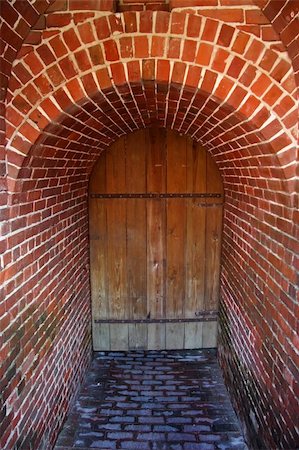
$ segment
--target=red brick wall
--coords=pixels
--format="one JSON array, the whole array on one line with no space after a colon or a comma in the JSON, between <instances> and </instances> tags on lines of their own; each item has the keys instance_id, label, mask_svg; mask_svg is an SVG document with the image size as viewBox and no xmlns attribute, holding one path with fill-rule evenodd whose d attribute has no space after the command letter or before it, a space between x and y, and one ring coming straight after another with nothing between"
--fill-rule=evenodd
<instances>
[{"instance_id":1,"label":"red brick wall","mask_svg":"<svg viewBox=\"0 0 299 450\"><path fill-rule=\"evenodd\" d=\"M1 255L0 292L0 328L4 331L0 352L5 361L1 374L4 389L3 404L0 415L0 447L11 448L18 442L18 448L51 447L74 392L89 360L90 348L90 313L87 220L87 192L88 176L99 153L124 133L153 124L169 127L191 135L208 148L215 158L223 175L226 199L222 266L220 356L227 384L252 441L258 446L294 448L294 419L297 367L296 360L296 269L295 188L297 128L296 87L290 60L282 45L263 39L263 26L269 26L267 19L255 19L259 34L244 28L245 23L231 24L207 16L205 4L193 14L178 12L129 11L119 17L109 13L117 4L102 0L103 14L99 9L100 2L56 0L47 12L36 20L14 62L7 93L6 146L8 185L8 201L0 203L1 231L0 245ZM218 10L225 20L225 9L241 4L242 18L247 16L245 10L257 13L256 7L243 5L250 2L221 0ZM286 47L294 51L292 44L284 40ZM264 2L258 4L269 14Z\"/></svg>"},{"instance_id":2,"label":"red brick wall","mask_svg":"<svg viewBox=\"0 0 299 450\"><path fill-rule=\"evenodd\" d=\"M263 13L271 23L274 29L279 36L282 42L286 48L292 61L297 85L299 84L299 50L298 29L299 21L298 17L299 11L299 5L297 0L270 0L262 8Z\"/></svg>"}]
</instances>

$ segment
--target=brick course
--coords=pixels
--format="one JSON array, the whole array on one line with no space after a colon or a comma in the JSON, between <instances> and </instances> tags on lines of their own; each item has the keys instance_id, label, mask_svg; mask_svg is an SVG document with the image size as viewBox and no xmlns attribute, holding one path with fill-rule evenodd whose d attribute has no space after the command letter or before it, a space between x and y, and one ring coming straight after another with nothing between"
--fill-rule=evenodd
<instances>
[{"instance_id":1,"label":"brick course","mask_svg":"<svg viewBox=\"0 0 299 450\"><path fill-rule=\"evenodd\" d=\"M99 153L122 135L154 123L188 134L207 147L217 162L223 176L226 199L223 242L219 351L226 380L251 440L258 446L293 448L296 438L293 421L296 416L298 367L296 328L298 286L296 260L298 249L296 210L296 157L298 125L296 82L298 74L298 6L294 1L248 2L244 0L217 0L213 9L203 0L191 11L187 0L174 0L165 9L162 2L121 2L126 12L114 16L117 2L56 0L32 2L1 2L3 36L1 73L2 103L0 162L0 268L0 328L3 333L0 350L4 363L0 371L3 394L0 417L0 448L50 448L64 419L70 401L89 361L90 349L90 328L87 217L87 187L89 173Z\"/></svg>"}]
</instances>

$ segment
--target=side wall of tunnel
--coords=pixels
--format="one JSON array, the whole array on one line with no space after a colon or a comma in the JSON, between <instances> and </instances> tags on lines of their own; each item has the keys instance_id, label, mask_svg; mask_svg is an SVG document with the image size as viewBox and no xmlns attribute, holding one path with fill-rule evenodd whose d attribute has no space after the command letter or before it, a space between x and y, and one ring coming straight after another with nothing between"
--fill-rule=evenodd
<instances>
[{"instance_id":1,"label":"side wall of tunnel","mask_svg":"<svg viewBox=\"0 0 299 450\"><path fill-rule=\"evenodd\" d=\"M288 57L251 35L235 29L221 21L184 13L131 13L120 16L88 16L85 12L78 22L65 25L57 32L44 30L41 42L22 54L14 65L7 98L7 127L8 207L2 208L1 271L1 291L5 300L1 305L1 351L5 364L1 369L4 389L1 427L3 448L51 447L90 357L90 309L88 245L87 186L89 174L98 155L121 135L152 124L168 127L190 135L207 147L216 160L224 178L226 199L222 266L220 356L226 379L240 414L256 445L291 447L296 438L293 420L296 407L296 289L295 188L297 115L294 77Z\"/></svg>"}]
</instances>

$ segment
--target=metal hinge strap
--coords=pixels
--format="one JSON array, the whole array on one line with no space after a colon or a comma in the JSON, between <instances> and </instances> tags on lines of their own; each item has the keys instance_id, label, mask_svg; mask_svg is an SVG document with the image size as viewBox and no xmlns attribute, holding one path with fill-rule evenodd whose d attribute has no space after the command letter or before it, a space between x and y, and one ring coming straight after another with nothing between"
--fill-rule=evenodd
<instances>
[{"instance_id":1,"label":"metal hinge strap","mask_svg":"<svg viewBox=\"0 0 299 450\"><path fill-rule=\"evenodd\" d=\"M104 193L106 194L98 193L91 193L90 196L91 198L110 199L117 198L117 199L121 198L128 199L145 199L166 198L222 198L222 193L114 193Z\"/></svg>"},{"instance_id":2,"label":"metal hinge strap","mask_svg":"<svg viewBox=\"0 0 299 450\"><path fill-rule=\"evenodd\" d=\"M210 313L206 313L198 314L196 318L178 318L168 319L164 318L158 319L94 319L94 323L103 324L137 324L166 323L184 323L197 322L216 321L218 317L218 312L212 312Z\"/></svg>"}]
</instances>

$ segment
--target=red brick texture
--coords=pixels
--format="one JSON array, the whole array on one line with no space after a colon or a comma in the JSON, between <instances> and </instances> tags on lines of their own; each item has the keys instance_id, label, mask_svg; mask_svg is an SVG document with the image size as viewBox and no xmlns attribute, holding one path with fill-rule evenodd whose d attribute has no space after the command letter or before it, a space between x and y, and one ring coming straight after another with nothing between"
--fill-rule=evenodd
<instances>
[{"instance_id":1,"label":"red brick texture","mask_svg":"<svg viewBox=\"0 0 299 450\"><path fill-rule=\"evenodd\" d=\"M41 14L47 9L52 0L43 0L32 2L26 0L20 1L9 1L5 0L0 2L0 42L1 46L0 57L0 207L7 202L7 197L6 193L7 189L5 153L6 126L5 117L6 91L10 76L12 64L15 58L31 28L36 22Z\"/></svg>"},{"instance_id":2,"label":"red brick texture","mask_svg":"<svg viewBox=\"0 0 299 450\"><path fill-rule=\"evenodd\" d=\"M5 123L6 153L1 153L8 191L0 199L1 234L0 239L0 328L3 333L0 344L2 402L0 417L0 448L38 449L52 447L71 400L82 377L90 355L90 309L87 193L89 175L99 154L122 135L153 124L177 130L202 143L214 157L222 173L225 189L225 207L222 260L219 355L225 378L249 439L258 448L296 448L295 412L298 407L297 389L298 363L296 326L298 285L296 259L298 252L296 205L296 184L298 124L295 77L296 55L290 60L288 56L295 52L293 27L278 21L279 10L283 12L282 20L293 15L284 2L273 2L257 2L265 14L257 13L257 7L243 0L217 0L218 11L235 8L258 27L274 21L288 52L249 30L231 24L225 15L207 14L205 1L191 12L189 5L169 4L176 8L171 12L144 8L146 2L135 2L142 10L131 8L120 14L112 14L119 4L107 0L93 1L56 0L45 15L42 8L34 21L34 29L27 26L27 41L18 40L7 71L8 84ZM16 25L19 5L17 0L4 18L6 24ZM122 6L130 6L131 2L123 0Z\"/></svg>"}]
</instances>

